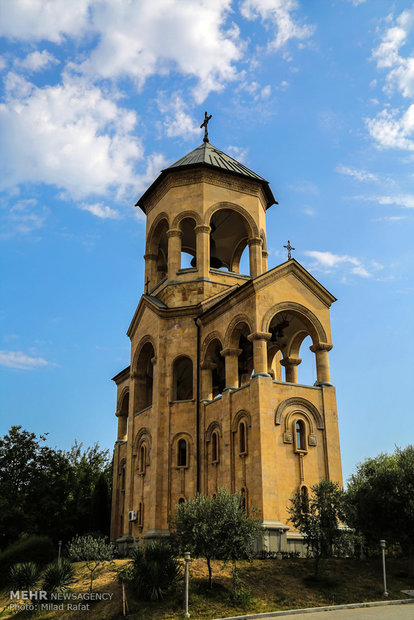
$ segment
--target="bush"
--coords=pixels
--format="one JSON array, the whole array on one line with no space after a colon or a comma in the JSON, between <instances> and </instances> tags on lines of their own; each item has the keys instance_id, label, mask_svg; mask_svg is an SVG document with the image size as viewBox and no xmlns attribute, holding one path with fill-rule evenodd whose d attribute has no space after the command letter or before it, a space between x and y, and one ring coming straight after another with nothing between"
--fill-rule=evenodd
<instances>
[{"instance_id":1,"label":"bush","mask_svg":"<svg viewBox=\"0 0 414 620\"><path fill-rule=\"evenodd\" d=\"M8 581L12 590L29 590L33 589L40 576L40 568L35 562L27 562L23 563L19 563L15 564L10 567Z\"/></svg>"},{"instance_id":2,"label":"bush","mask_svg":"<svg viewBox=\"0 0 414 620\"><path fill-rule=\"evenodd\" d=\"M181 565L178 559L174 557L174 553L171 547L167 542L161 541L149 542L146 547L137 547L133 550L132 559L132 567L133 573L132 586L138 596L146 600L157 601L161 600L174 589L181 577Z\"/></svg>"},{"instance_id":3,"label":"bush","mask_svg":"<svg viewBox=\"0 0 414 620\"><path fill-rule=\"evenodd\" d=\"M89 534L85 536L75 536L68 545L68 550L69 556L72 561L84 561L90 573L90 591L92 591L94 573L99 566L103 566L108 562L113 563L113 559L115 555L115 546L111 543L107 543L105 538L95 538Z\"/></svg>"},{"instance_id":4,"label":"bush","mask_svg":"<svg viewBox=\"0 0 414 620\"><path fill-rule=\"evenodd\" d=\"M42 566L52 561L56 553L52 540L46 536L29 536L20 539L5 549L0 555L0 586L4 587L7 583L10 568L13 564L25 562L35 562Z\"/></svg>"},{"instance_id":5,"label":"bush","mask_svg":"<svg viewBox=\"0 0 414 620\"><path fill-rule=\"evenodd\" d=\"M43 577L42 589L48 593L55 592L63 592L69 589L70 585L74 582L74 570L72 565L68 559L64 558L59 561L53 562L46 567Z\"/></svg>"}]
</instances>

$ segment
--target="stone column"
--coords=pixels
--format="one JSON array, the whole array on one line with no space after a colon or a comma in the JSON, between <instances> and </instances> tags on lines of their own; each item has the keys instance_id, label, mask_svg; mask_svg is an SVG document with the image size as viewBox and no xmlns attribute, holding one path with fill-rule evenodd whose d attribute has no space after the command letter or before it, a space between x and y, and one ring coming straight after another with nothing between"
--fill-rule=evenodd
<instances>
[{"instance_id":1,"label":"stone column","mask_svg":"<svg viewBox=\"0 0 414 620\"><path fill-rule=\"evenodd\" d=\"M268 268L268 257L269 253L265 250L262 250L262 273L263 273L267 272Z\"/></svg>"},{"instance_id":2,"label":"stone column","mask_svg":"<svg viewBox=\"0 0 414 620\"><path fill-rule=\"evenodd\" d=\"M263 376L271 378L271 377L268 373L267 341L271 338L272 334L268 332L255 332L247 336L248 340L253 343L253 350L254 372L253 377L258 376Z\"/></svg>"},{"instance_id":3,"label":"stone column","mask_svg":"<svg viewBox=\"0 0 414 620\"><path fill-rule=\"evenodd\" d=\"M213 390L212 371L216 368L216 364L210 359L206 359L201 365L201 401L211 401L213 398Z\"/></svg>"},{"instance_id":4,"label":"stone column","mask_svg":"<svg viewBox=\"0 0 414 620\"><path fill-rule=\"evenodd\" d=\"M157 284L158 280L157 265L157 255L149 253L144 255L145 265L145 276L144 289L146 292L146 283L149 279L148 291Z\"/></svg>"},{"instance_id":5,"label":"stone column","mask_svg":"<svg viewBox=\"0 0 414 620\"><path fill-rule=\"evenodd\" d=\"M194 228L196 235L196 263L199 274L199 277L209 277L210 259L210 245L209 241L211 228L207 225L198 225Z\"/></svg>"},{"instance_id":6,"label":"stone column","mask_svg":"<svg viewBox=\"0 0 414 620\"><path fill-rule=\"evenodd\" d=\"M280 364L285 367L286 373L286 382L294 383L298 383L298 375L297 368L299 364L303 361L299 358L286 357L280 361Z\"/></svg>"},{"instance_id":7,"label":"stone column","mask_svg":"<svg viewBox=\"0 0 414 620\"><path fill-rule=\"evenodd\" d=\"M176 279L177 272L181 265L181 241L182 233L180 229L174 228L168 230L166 234L168 239L168 279L172 280Z\"/></svg>"},{"instance_id":8,"label":"stone column","mask_svg":"<svg viewBox=\"0 0 414 620\"><path fill-rule=\"evenodd\" d=\"M330 377L329 362L329 358L328 353L333 347L333 345L326 343L320 343L311 346L310 350L315 353L316 358L317 376L317 380L316 385L322 385L331 386Z\"/></svg>"},{"instance_id":9,"label":"stone column","mask_svg":"<svg viewBox=\"0 0 414 620\"><path fill-rule=\"evenodd\" d=\"M249 258L250 272L250 276L254 278L262 273L262 261L261 250L263 242L262 237L254 237L248 240L249 250Z\"/></svg>"},{"instance_id":10,"label":"stone column","mask_svg":"<svg viewBox=\"0 0 414 620\"><path fill-rule=\"evenodd\" d=\"M128 416L124 414L120 411L116 411L115 415L118 417L118 431L117 440L120 441L126 441L127 439Z\"/></svg>"},{"instance_id":11,"label":"stone column","mask_svg":"<svg viewBox=\"0 0 414 620\"><path fill-rule=\"evenodd\" d=\"M226 348L221 351L221 355L225 358L225 373L226 385L225 390L230 390L239 387L238 370L238 356L242 353L242 349L234 348Z\"/></svg>"}]
</instances>

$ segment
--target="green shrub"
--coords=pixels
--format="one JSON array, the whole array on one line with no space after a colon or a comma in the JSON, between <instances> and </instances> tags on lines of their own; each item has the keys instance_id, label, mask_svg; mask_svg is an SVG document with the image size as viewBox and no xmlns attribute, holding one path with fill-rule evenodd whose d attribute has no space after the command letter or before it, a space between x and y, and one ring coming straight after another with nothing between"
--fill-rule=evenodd
<instances>
[{"instance_id":1,"label":"green shrub","mask_svg":"<svg viewBox=\"0 0 414 620\"><path fill-rule=\"evenodd\" d=\"M9 571L8 582L12 590L29 590L34 589L34 587L39 578L41 570L39 566L33 562L27 562L23 563L17 563L11 566Z\"/></svg>"},{"instance_id":2,"label":"green shrub","mask_svg":"<svg viewBox=\"0 0 414 620\"><path fill-rule=\"evenodd\" d=\"M132 561L133 575L132 586L139 597L145 600L157 601L161 600L174 589L181 577L181 565L178 559L174 557L174 553L171 547L167 542L161 541L149 542L146 547L137 546L134 550L132 556Z\"/></svg>"},{"instance_id":3,"label":"green shrub","mask_svg":"<svg viewBox=\"0 0 414 620\"><path fill-rule=\"evenodd\" d=\"M56 550L51 539L46 536L34 536L23 537L5 549L0 555L0 587L4 587L7 583L10 568L13 564L25 562L35 562L42 566L53 560L56 554Z\"/></svg>"},{"instance_id":4,"label":"green shrub","mask_svg":"<svg viewBox=\"0 0 414 620\"><path fill-rule=\"evenodd\" d=\"M44 571L42 589L48 593L55 592L63 592L69 589L70 585L74 582L74 569L70 561L63 557L60 561L56 561L48 565Z\"/></svg>"},{"instance_id":5,"label":"green shrub","mask_svg":"<svg viewBox=\"0 0 414 620\"><path fill-rule=\"evenodd\" d=\"M68 550L69 556L72 561L83 561L90 572L90 591L92 591L94 574L97 568L104 565L108 562L113 563L116 551L115 545L106 541L106 538L101 537L95 538L89 534L84 536L75 536L68 545Z\"/></svg>"}]
</instances>

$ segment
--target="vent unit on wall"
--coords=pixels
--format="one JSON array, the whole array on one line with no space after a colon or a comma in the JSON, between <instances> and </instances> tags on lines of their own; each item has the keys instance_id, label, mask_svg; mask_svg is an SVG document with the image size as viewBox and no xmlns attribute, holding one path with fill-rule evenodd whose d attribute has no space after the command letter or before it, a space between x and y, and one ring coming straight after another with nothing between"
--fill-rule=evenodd
<instances>
[{"instance_id":1,"label":"vent unit on wall","mask_svg":"<svg viewBox=\"0 0 414 620\"><path fill-rule=\"evenodd\" d=\"M135 511L131 510L130 512L129 510L129 522L137 521L137 511Z\"/></svg>"}]
</instances>

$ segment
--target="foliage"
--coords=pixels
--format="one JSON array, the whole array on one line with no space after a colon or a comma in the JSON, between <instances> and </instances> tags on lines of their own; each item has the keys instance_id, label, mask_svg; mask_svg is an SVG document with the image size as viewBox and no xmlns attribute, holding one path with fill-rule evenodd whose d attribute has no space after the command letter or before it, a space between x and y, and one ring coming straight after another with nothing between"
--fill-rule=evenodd
<instances>
[{"instance_id":1,"label":"foliage","mask_svg":"<svg viewBox=\"0 0 414 620\"><path fill-rule=\"evenodd\" d=\"M55 555L56 551L50 538L46 536L25 536L6 548L0 555L0 585L3 586L6 582L10 567L12 564L24 562L31 562L35 561L41 565L45 564L51 561Z\"/></svg>"},{"instance_id":2,"label":"foliage","mask_svg":"<svg viewBox=\"0 0 414 620\"><path fill-rule=\"evenodd\" d=\"M399 543L403 549L407 550L411 561L411 569L414 575L414 567L412 563L414 559L414 446L410 445L404 449L396 448L394 454L381 454L374 458L369 458L359 465L355 474L350 478L346 495L346 514L348 523L365 537L366 542L369 548L378 548L378 541L385 538L389 544Z\"/></svg>"},{"instance_id":3,"label":"foliage","mask_svg":"<svg viewBox=\"0 0 414 620\"><path fill-rule=\"evenodd\" d=\"M211 559L217 559L227 561L233 561L235 566L234 583L236 590L237 574L236 561L242 559L251 559L253 555L254 543L261 531L260 521L253 516L248 516L241 505L241 497L237 494L232 494L223 488L214 497L200 495L177 506L172 526L175 538L181 551L189 551L196 557L204 557L207 563L209 575L209 587L212 588L212 578Z\"/></svg>"},{"instance_id":4,"label":"foliage","mask_svg":"<svg viewBox=\"0 0 414 620\"><path fill-rule=\"evenodd\" d=\"M54 541L70 539L75 533L82 534L88 532L92 528L104 534L108 533L110 508L109 502L111 475L111 467L108 451L101 450L97 444L82 451L82 444L75 444L69 452L53 449L45 445L46 435L38 436L14 425L7 434L0 438L0 548L4 548L27 532L40 535L49 535Z\"/></svg>"},{"instance_id":5,"label":"foliage","mask_svg":"<svg viewBox=\"0 0 414 620\"><path fill-rule=\"evenodd\" d=\"M134 589L139 597L145 600L157 601L161 600L174 589L181 577L181 564L177 559L171 546L167 541L153 541L144 546L139 546L134 549L132 555L132 582ZM123 578L128 579L128 574L124 574Z\"/></svg>"},{"instance_id":6,"label":"foliage","mask_svg":"<svg viewBox=\"0 0 414 620\"><path fill-rule=\"evenodd\" d=\"M40 568L35 562L27 562L23 563L18 563L11 566L10 568L8 581L10 586L13 590L29 590L33 589L40 576Z\"/></svg>"},{"instance_id":7,"label":"foliage","mask_svg":"<svg viewBox=\"0 0 414 620\"><path fill-rule=\"evenodd\" d=\"M55 592L63 592L69 589L69 588L74 581L74 569L70 561L65 558L63 558L58 561L53 562L46 567L43 577L42 589L48 593Z\"/></svg>"},{"instance_id":8,"label":"foliage","mask_svg":"<svg viewBox=\"0 0 414 620\"><path fill-rule=\"evenodd\" d=\"M109 562L112 563L115 556L115 546L111 543L107 543L105 538L96 538L90 535L83 536L75 536L68 545L68 552L69 556L72 561L83 561L90 572L90 591L92 591L94 574L97 568Z\"/></svg>"},{"instance_id":9,"label":"foliage","mask_svg":"<svg viewBox=\"0 0 414 620\"><path fill-rule=\"evenodd\" d=\"M308 501L301 493L296 492L290 501L288 509L290 516L289 520L298 531L304 534L306 543L315 561L315 575L318 575L320 559L332 557L333 547L341 537L340 522L344 520L344 493L337 482L323 480L311 488L311 495Z\"/></svg>"}]
</instances>

